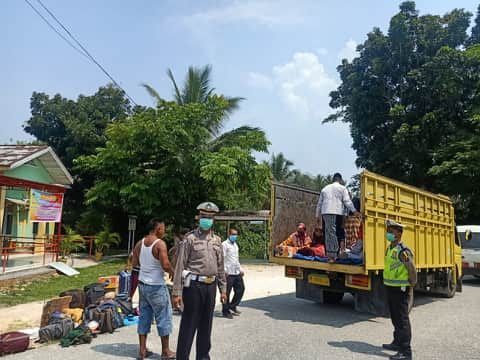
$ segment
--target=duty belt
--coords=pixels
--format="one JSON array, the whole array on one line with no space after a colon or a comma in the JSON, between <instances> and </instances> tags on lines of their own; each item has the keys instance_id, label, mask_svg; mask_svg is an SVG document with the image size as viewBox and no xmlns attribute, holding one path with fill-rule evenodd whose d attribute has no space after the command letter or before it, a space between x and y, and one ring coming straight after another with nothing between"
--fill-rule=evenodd
<instances>
[{"instance_id":1,"label":"duty belt","mask_svg":"<svg viewBox=\"0 0 480 360\"><path fill-rule=\"evenodd\" d=\"M191 280L192 280L207 284L211 284L216 281L216 276L208 276L196 275L192 274L191 276Z\"/></svg>"}]
</instances>

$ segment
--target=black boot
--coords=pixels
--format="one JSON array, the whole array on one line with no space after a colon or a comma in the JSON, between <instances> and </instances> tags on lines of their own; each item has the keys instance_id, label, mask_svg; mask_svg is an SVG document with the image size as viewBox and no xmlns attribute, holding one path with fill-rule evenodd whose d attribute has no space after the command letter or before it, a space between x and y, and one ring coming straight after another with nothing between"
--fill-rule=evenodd
<instances>
[{"instance_id":1,"label":"black boot","mask_svg":"<svg viewBox=\"0 0 480 360\"><path fill-rule=\"evenodd\" d=\"M399 351L401 347L394 342L393 342L389 344L384 344L383 343L382 348L390 351Z\"/></svg>"},{"instance_id":2,"label":"black boot","mask_svg":"<svg viewBox=\"0 0 480 360\"><path fill-rule=\"evenodd\" d=\"M412 360L412 356L411 354L407 354L400 352L398 352L398 353L390 357L391 360Z\"/></svg>"}]
</instances>

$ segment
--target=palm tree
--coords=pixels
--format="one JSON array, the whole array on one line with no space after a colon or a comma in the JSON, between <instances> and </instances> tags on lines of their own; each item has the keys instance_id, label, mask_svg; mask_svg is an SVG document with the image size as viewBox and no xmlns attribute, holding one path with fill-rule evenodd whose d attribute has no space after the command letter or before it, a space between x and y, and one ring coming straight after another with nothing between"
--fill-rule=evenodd
<instances>
[{"instance_id":1,"label":"palm tree","mask_svg":"<svg viewBox=\"0 0 480 360\"><path fill-rule=\"evenodd\" d=\"M65 234L62 239L60 243L60 251L62 255L62 259L66 260L69 259L70 261L69 265L73 267L74 260L73 257L73 253L77 252L85 249L84 238L76 232L69 226L65 226Z\"/></svg>"},{"instance_id":2,"label":"palm tree","mask_svg":"<svg viewBox=\"0 0 480 360\"><path fill-rule=\"evenodd\" d=\"M205 103L214 93L215 89L211 85L211 75L212 69L211 65L206 65L202 67L198 67L190 66L182 88L179 87L171 69L167 69L167 74L172 83L174 92L173 92L174 101L181 105L192 103ZM239 104L245 98L237 97L227 97L223 96L225 100L227 100L228 105L222 118L219 122L213 123L205 124L212 135L213 136L217 136L224 125L225 120L236 110L239 108ZM151 86L147 84L142 84L152 98L158 103L163 101L158 92Z\"/></svg>"},{"instance_id":3,"label":"palm tree","mask_svg":"<svg viewBox=\"0 0 480 360\"><path fill-rule=\"evenodd\" d=\"M276 155L273 153L269 164L272 172L273 179L277 181L285 181L295 173L290 168L295 164L289 160L284 157L283 152Z\"/></svg>"},{"instance_id":4,"label":"palm tree","mask_svg":"<svg viewBox=\"0 0 480 360\"><path fill-rule=\"evenodd\" d=\"M112 233L108 227L104 227L104 229L96 235L94 242L96 247L96 260L100 260L104 254L105 250L109 249L113 245L118 245L121 240L119 233Z\"/></svg>"}]
</instances>

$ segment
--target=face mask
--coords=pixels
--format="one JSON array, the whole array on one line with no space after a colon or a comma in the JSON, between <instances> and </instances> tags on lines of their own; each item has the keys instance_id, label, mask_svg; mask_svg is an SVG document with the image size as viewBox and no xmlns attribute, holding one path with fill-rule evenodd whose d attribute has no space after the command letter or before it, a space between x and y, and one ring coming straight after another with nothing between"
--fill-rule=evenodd
<instances>
[{"instance_id":1,"label":"face mask","mask_svg":"<svg viewBox=\"0 0 480 360\"><path fill-rule=\"evenodd\" d=\"M387 232L386 235L386 239L391 242L395 241L395 235L393 233Z\"/></svg>"},{"instance_id":2,"label":"face mask","mask_svg":"<svg viewBox=\"0 0 480 360\"><path fill-rule=\"evenodd\" d=\"M233 242L237 241L238 235L230 235L229 238L230 241Z\"/></svg>"},{"instance_id":3,"label":"face mask","mask_svg":"<svg viewBox=\"0 0 480 360\"><path fill-rule=\"evenodd\" d=\"M201 229L207 231L205 230L210 230L213 225L213 219L209 218L201 218L199 221L199 225Z\"/></svg>"}]
</instances>

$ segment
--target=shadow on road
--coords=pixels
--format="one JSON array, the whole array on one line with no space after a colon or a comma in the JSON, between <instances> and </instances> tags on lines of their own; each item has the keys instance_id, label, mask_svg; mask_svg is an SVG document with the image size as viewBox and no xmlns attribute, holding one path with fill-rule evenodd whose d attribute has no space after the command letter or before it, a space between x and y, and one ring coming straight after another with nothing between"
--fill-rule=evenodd
<instances>
[{"instance_id":1,"label":"shadow on road","mask_svg":"<svg viewBox=\"0 0 480 360\"><path fill-rule=\"evenodd\" d=\"M369 344L364 342L356 341L343 341L341 342L328 342L329 345L338 348L346 348L352 352L371 355L388 358L392 354L389 354L383 351L382 347Z\"/></svg>"},{"instance_id":2,"label":"shadow on road","mask_svg":"<svg viewBox=\"0 0 480 360\"><path fill-rule=\"evenodd\" d=\"M480 278L475 277L471 276L467 278L464 278L462 281L463 285L468 286L476 287L480 287Z\"/></svg>"},{"instance_id":3,"label":"shadow on road","mask_svg":"<svg viewBox=\"0 0 480 360\"><path fill-rule=\"evenodd\" d=\"M335 305L320 304L296 298L294 293L291 293L250 300L241 303L241 307L245 307L264 311L265 315L277 320L288 320L294 322L300 322L312 324L320 324L339 328L359 322L366 321L376 322L373 315L356 312L353 307L353 298L347 295L341 304Z\"/></svg>"},{"instance_id":4,"label":"shadow on road","mask_svg":"<svg viewBox=\"0 0 480 360\"><path fill-rule=\"evenodd\" d=\"M92 346L91 349L97 352L104 354L116 356L124 358L137 358L139 349L138 344L115 343L113 344L103 344ZM147 358L151 359L161 359L160 354L155 353Z\"/></svg>"}]
</instances>

